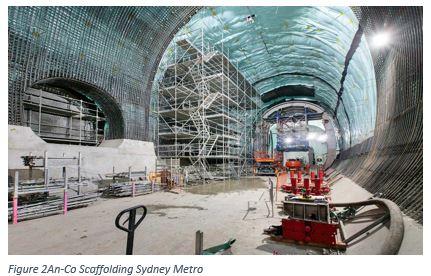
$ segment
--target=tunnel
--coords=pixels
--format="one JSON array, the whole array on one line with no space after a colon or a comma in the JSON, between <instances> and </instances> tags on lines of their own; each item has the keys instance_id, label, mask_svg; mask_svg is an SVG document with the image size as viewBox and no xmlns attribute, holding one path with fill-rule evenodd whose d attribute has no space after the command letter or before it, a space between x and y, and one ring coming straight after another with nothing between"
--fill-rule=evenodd
<instances>
[{"instance_id":1,"label":"tunnel","mask_svg":"<svg viewBox=\"0 0 431 276\"><path fill-rule=\"evenodd\" d=\"M423 225L423 7L358 7L258 7L161 7L61 7L8 7L8 123L10 127L25 126L26 91L45 83L73 91L94 102L108 120L105 141L87 150L107 149L127 147L125 155L149 147L156 150L151 162L141 166L157 168L159 159L164 157L172 162L164 166L191 166L212 167L223 170L223 175L238 177L251 165L257 135L265 136L272 144L264 148L270 155L277 146L277 132L270 130L280 114L305 111L310 121L325 121L312 126L316 131L325 135L325 149L314 146L314 154L326 156L321 162L325 169L339 172L372 194L380 193L383 198L395 202L404 214ZM233 107L233 112L219 117L208 112L218 129L228 128L199 141L206 146L196 152L206 158L197 158L191 153L192 135L204 135L208 130L179 126L178 120L188 120L196 126L201 125L200 118L204 110L181 114L165 109L177 105L177 95L183 97L182 109L196 101L203 106L219 102L221 113ZM216 88L205 86L204 76L193 75L193 70L203 70L211 60L223 67L221 72L235 78L235 82L221 81L220 86L230 92L231 100L220 95L188 97L189 90L207 91ZM234 141L231 128L244 129L243 146ZM171 67L176 61L190 63L196 55L201 62L185 67ZM257 117L272 120L269 128L260 131ZM114 165L125 173L133 164ZM112 164L105 166L104 173L116 173ZM192 77L178 77L180 69ZM203 180L212 177L211 172L204 172ZM183 86L168 92L171 84ZM178 163L172 164L174 156L180 156ZM128 155L121 156L127 163ZM238 120L244 120L241 128Z\"/></svg>"},{"instance_id":2,"label":"tunnel","mask_svg":"<svg viewBox=\"0 0 431 276\"><path fill-rule=\"evenodd\" d=\"M192 34L192 29L201 28L213 45L229 53L230 61L236 64L239 70L258 92L264 101L263 110L277 103L296 99L316 102L326 110L338 125L341 136L339 156L332 166L345 174L372 193L381 192L389 199L394 200L409 215L420 221L422 217L422 75L422 8L362 7L319 8L315 7L210 7L198 11L181 31L180 35L189 35L191 41L201 34ZM313 96L309 97L301 91L288 91L290 86L313 86ZM375 38L382 34L390 37L390 42L381 48ZM159 67L159 73L164 69Z\"/></svg>"}]
</instances>

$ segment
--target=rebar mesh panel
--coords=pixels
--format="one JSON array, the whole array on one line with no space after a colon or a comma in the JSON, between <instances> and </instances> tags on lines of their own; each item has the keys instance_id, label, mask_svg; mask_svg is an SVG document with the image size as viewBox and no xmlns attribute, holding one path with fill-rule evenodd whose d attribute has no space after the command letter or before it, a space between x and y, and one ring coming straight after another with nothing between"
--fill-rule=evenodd
<instances>
[{"instance_id":1,"label":"rebar mesh panel","mask_svg":"<svg viewBox=\"0 0 431 276\"><path fill-rule=\"evenodd\" d=\"M337 168L371 192L382 192L384 196L396 202L406 214L422 223L423 219L423 77L423 36L422 32L423 22L423 12L422 7L354 7L353 9L362 24L366 38L371 39L375 33L382 31L391 31L391 42L386 48L374 49L372 53L376 75L378 96L377 100L378 110L374 137L342 153L342 161L338 162Z\"/></svg>"},{"instance_id":2,"label":"rebar mesh panel","mask_svg":"<svg viewBox=\"0 0 431 276\"><path fill-rule=\"evenodd\" d=\"M56 77L75 79L97 86L115 99L121 107L124 119L124 131L108 133L108 138L148 139L148 122L151 81L158 64L160 54L171 40L172 36L190 15L195 11L196 7L9 7L9 85L9 124L22 124L22 93L36 82L47 78ZM108 117L109 112L104 111Z\"/></svg>"}]
</instances>

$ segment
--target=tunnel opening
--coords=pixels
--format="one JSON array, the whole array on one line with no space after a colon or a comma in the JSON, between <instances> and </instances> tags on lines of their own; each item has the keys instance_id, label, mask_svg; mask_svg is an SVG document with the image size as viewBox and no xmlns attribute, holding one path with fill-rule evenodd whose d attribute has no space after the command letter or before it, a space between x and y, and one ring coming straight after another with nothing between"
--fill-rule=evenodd
<instances>
[{"instance_id":1,"label":"tunnel opening","mask_svg":"<svg viewBox=\"0 0 431 276\"><path fill-rule=\"evenodd\" d=\"M317 104L323 108L332 127L331 133L335 133L335 153L331 153L331 161L324 166L337 169L371 192L383 192L386 197L400 204L404 211L421 221L421 196L409 201L400 191L415 193L402 184L404 188L398 188L401 184L391 184L391 179L398 183L406 178L397 174L397 161L408 157L389 144L399 144L389 126L395 126L398 115L390 115L396 105L394 101L395 94L388 91L390 85L399 95L404 88L394 88L395 76L399 69L391 66L393 60L406 65L406 59L398 55L401 50L412 57L402 74L409 75L407 67L415 69L414 87L409 88L415 100L408 109L398 108L397 114L403 110L410 114L410 122L421 125L421 108L413 112L413 106L421 105L421 60L415 58L421 56L421 32L414 31L410 37L416 44L407 45L396 38L407 35L407 31L421 26L421 8L404 11L394 8L340 7L212 7L200 9L176 35L162 57L154 82L152 101L157 102L159 91L155 88L178 53L178 40L186 41L201 51L208 47L223 53L243 78L247 80L260 97L260 102L252 120L252 127L255 131L267 109L283 100L299 100ZM401 133L416 159L408 174L415 179L414 190L422 190L422 181L414 175L422 175L421 132L415 133L409 138L405 135L405 128ZM248 159L244 164L251 165L255 148L245 145ZM407 20L411 14L418 15L418 20ZM391 33L390 43L385 35L380 39L382 33ZM253 131L253 139L264 133ZM157 137L158 129L153 127L153 137ZM381 173L386 168L391 168L391 173ZM390 158L384 157L390 152L395 155ZM156 146L160 146L160 139L155 139ZM202 53L202 65L207 61ZM395 137L390 142L386 137ZM210 50L206 58L211 59ZM266 154L271 155L271 151L267 150Z\"/></svg>"},{"instance_id":2,"label":"tunnel opening","mask_svg":"<svg viewBox=\"0 0 431 276\"><path fill-rule=\"evenodd\" d=\"M261 123L256 127L266 129L269 135L267 139L264 135L256 135L255 150L260 149L260 151L266 150L269 157L274 157L279 156L283 164L290 160L299 160L304 163L321 166L327 169L331 166L340 150L340 145L341 139L339 131L330 115L321 107L306 101L296 101L291 100L275 105L268 109L263 113ZM256 130L259 134L262 130Z\"/></svg>"},{"instance_id":3,"label":"tunnel opening","mask_svg":"<svg viewBox=\"0 0 431 276\"><path fill-rule=\"evenodd\" d=\"M68 144L89 145L97 146L105 139L109 139L124 133L124 125L122 111L114 99L101 89L88 83L74 79L66 78L53 78L38 80L24 93L23 118L23 124L30 127L39 136L46 141L52 143Z\"/></svg>"},{"instance_id":4,"label":"tunnel opening","mask_svg":"<svg viewBox=\"0 0 431 276\"><path fill-rule=\"evenodd\" d=\"M46 83L40 83L34 85L24 93L23 106L23 117L22 121L24 125L29 127L40 137L44 140L50 143L69 144L88 145L97 146L104 138L105 116L101 109L92 101L81 94L69 89L60 88Z\"/></svg>"},{"instance_id":5,"label":"tunnel opening","mask_svg":"<svg viewBox=\"0 0 431 276\"><path fill-rule=\"evenodd\" d=\"M336 144L331 147L330 160L326 162L327 149L318 149L319 161L329 167L339 150L345 150L373 136L376 114L376 84L373 63L367 41L362 35L362 29L352 9L344 7L217 7L215 8L202 8L177 34L165 52L156 75L153 90L153 105L158 107L158 115L153 133L159 149L165 149L167 143L171 145L168 152L183 153L185 149L179 149L174 145L189 146L194 145L197 151L195 155L212 150L212 142L217 145L208 130L199 131L200 125L211 124L204 113L194 116L201 121L190 125L197 134L209 138L194 139L179 138L172 126L184 127L185 113L171 110L169 119L165 117L166 111L159 112L168 104L163 95L169 94L171 101L177 104L176 98L183 92L193 92L202 95L209 95L217 89L228 96L227 102L232 101L229 97L231 88L238 86L238 77L229 88L229 82L216 84L206 81L203 77L210 77L212 68L232 79L232 73L242 77L240 81L247 82L256 92L256 111L251 113L252 130L263 119L262 115L276 103L289 100L316 103L322 107L325 112L325 121L338 124L336 128L332 127L328 136L334 137L337 132ZM246 152L242 159L252 159L254 152L263 150L245 146L245 139L236 143ZM289 149L281 142L291 138L281 138L274 142L272 150L265 149L267 155L272 156L277 144L281 154ZM216 52L224 55L226 63L210 64ZM161 130L168 129L172 136L169 142L159 136ZM318 135L319 127L315 125L316 135L323 137L328 137L327 130L323 126L323 132ZM163 91L167 80L172 80L171 87L173 91ZM237 112L227 104L222 109L233 114ZM303 141L303 150L310 148L305 134ZM255 140L259 139L255 131L247 135ZM246 160L243 167L251 166L252 160ZM220 124L229 126L229 120L221 120ZM247 20L249 14L253 14L252 20ZM181 144L177 139L184 139L185 143ZM205 103L205 96L202 97L201 103ZM189 83L199 83L193 87Z\"/></svg>"}]
</instances>

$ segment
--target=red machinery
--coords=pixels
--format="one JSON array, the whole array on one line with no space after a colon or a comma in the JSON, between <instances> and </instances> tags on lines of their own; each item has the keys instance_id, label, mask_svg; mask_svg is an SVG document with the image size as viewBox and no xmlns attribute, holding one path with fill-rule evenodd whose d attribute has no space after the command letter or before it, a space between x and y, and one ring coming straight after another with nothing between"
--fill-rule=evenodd
<instances>
[{"instance_id":1,"label":"red machinery","mask_svg":"<svg viewBox=\"0 0 431 276\"><path fill-rule=\"evenodd\" d=\"M338 224L331 221L329 213L329 198L327 195L330 190L324 180L324 171L319 169L317 178L314 171L311 172L309 177L304 177L301 170L290 170L286 172L279 173L277 177L277 188L281 187L288 194L283 202L283 210L287 217L282 219L282 224L279 226L273 226L263 232L272 236L277 239L281 239L284 241L291 241L308 244L328 247L345 248L345 244L338 241Z\"/></svg>"},{"instance_id":2,"label":"red machinery","mask_svg":"<svg viewBox=\"0 0 431 276\"><path fill-rule=\"evenodd\" d=\"M330 220L329 203L326 197L322 196L299 196L289 195L283 202L283 210L287 217L282 219L281 226L273 226L263 232L270 235L275 239L288 242L297 242L301 244L307 244L312 245L345 249L346 245L342 243L338 234L339 224Z\"/></svg>"},{"instance_id":3,"label":"red machinery","mask_svg":"<svg viewBox=\"0 0 431 276\"><path fill-rule=\"evenodd\" d=\"M288 161L287 161L285 165L288 170L297 170L301 169L302 165L302 162L297 160L290 160Z\"/></svg>"},{"instance_id":4,"label":"red machinery","mask_svg":"<svg viewBox=\"0 0 431 276\"><path fill-rule=\"evenodd\" d=\"M286 219L282 219L282 235L284 239L295 241L303 241L304 243L308 243L316 245L326 245L335 247L342 244L337 244L337 234L338 224L322 223L318 222L298 220Z\"/></svg>"},{"instance_id":5,"label":"red machinery","mask_svg":"<svg viewBox=\"0 0 431 276\"><path fill-rule=\"evenodd\" d=\"M288 193L299 194L297 193L301 192L306 195L321 195L327 194L331 191L329 187L324 181L324 171L320 168L318 172L318 177L316 177L316 173L312 170L309 177L304 177L302 170L293 170L291 169L287 172L280 172L277 176L277 187Z\"/></svg>"},{"instance_id":6,"label":"red machinery","mask_svg":"<svg viewBox=\"0 0 431 276\"><path fill-rule=\"evenodd\" d=\"M282 219L283 238L290 240L298 241L302 241L305 243L309 243L318 245L321 244L321 245L336 246L337 244L337 233L338 225L336 224L323 223L310 221L297 220L287 219Z\"/></svg>"}]
</instances>

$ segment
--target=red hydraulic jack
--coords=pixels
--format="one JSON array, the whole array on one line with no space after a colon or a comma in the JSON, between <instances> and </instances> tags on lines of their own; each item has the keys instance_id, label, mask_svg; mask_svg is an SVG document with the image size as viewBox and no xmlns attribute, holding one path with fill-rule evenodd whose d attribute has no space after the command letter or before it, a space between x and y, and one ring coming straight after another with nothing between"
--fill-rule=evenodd
<instances>
[{"instance_id":1,"label":"red hydraulic jack","mask_svg":"<svg viewBox=\"0 0 431 276\"><path fill-rule=\"evenodd\" d=\"M330 188L324 185L324 172L321 168L318 172L318 178L316 177L316 173L313 171L310 172L310 178L303 178L302 171L298 170L299 171L290 170L289 173L290 183L287 183L287 178L283 178L286 184L281 183L281 187L283 191L294 194L299 194L304 188L307 196L312 195L318 196L327 194L330 192ZM310 181L314 185L310 188ZM296 171L296 176L294 175Z\"/></svg>"},{"instance_id":2,"label":"red hydraulic jack","mask_svg":"<svg viewBox=\"0 0 431 276\"><path fill-rule=\"evenodd\" d=\"M319 169L317 178L315 171L310 171L309 177L303 178L300 170L296 171L298 177L295 177L295 172L290 169L289 173L279 174L277 180L278 184L287 183L281 186L284 191L289 193L283 202L283 210L286 215L282 220L279 226L272 226L264 230L264 233L269 235L274 239L278 241L289 242L342 249L345 249L346 245L339 237L339 225L331 220L329 202L330 198L326 195L331 191L324 181L324 171ZM291 180L288 184L288 176Z\"/></svg>"},{"instance_id":3,"label":"red hydraulic jack","mask_svg":"<svg viewBox=\"0 0 431 276\"><path fill-rule=\"evenodd\" d=\"M308 178L304 178L304 188L306 192L306 196L309 196L310 194L310 179Z\"/></svg>"},{"instance_id":4,"label":"red hydraulic jack","mask_svg":"<svg viewBox=\"0 0 431 276\"><path fill-rule=\"evenodd\" d=\"M323 178L316 178L314 172L311 172L311 180L314 184L313 193L315 195L321 195L321 182L323 182Z\"/></svg>"}]
</instances>

